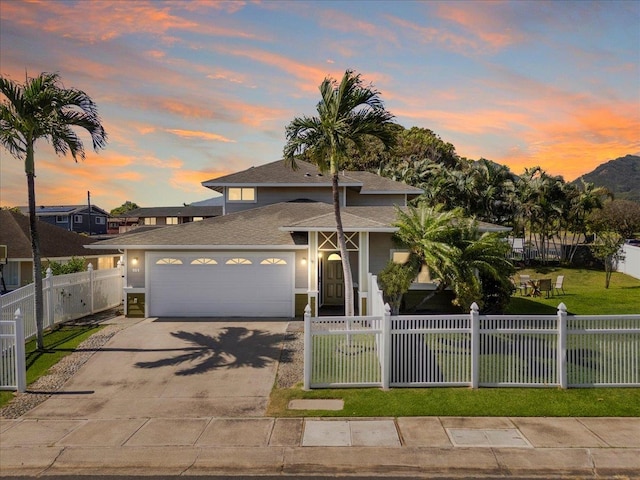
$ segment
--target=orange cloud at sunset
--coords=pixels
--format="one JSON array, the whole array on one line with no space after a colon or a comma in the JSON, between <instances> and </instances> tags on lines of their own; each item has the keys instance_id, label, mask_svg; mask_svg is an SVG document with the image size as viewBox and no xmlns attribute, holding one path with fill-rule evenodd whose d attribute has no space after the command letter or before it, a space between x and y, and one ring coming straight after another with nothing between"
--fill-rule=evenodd
<instances>
[{"instance_id":1,"label":"orange cloud at sunset","mask_svg":"<svg viewBox=\"0 0 640 480\"><path fill-rule=\"evenodd\" d=\"M228 143L235 143L235 140L229 139L221 135L207 132L195 131L179 129L167 129L166 131L175 135L186 138L198 138L200 139L216 141Z\"/></svg>"}]
</instances>

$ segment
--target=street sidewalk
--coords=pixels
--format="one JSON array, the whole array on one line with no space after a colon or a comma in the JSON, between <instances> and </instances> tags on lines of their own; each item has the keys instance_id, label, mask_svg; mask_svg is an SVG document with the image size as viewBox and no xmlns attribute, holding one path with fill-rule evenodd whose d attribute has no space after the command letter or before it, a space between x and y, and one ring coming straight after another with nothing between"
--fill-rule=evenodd
<instances>
[{"instance_id":1,"label":"street sidewalk","mask_svg":"<svg viewBox=\"0 0 640 480\"><path fill-rule=\"evenodd\" d=\"M243 418L129 418L96 419L69 418L61 419L25 418L0 421L0 469L3 478L12 475L123 475L166 476L189 475L339 476L401 476L425 478L640 478L640 418L523 418L415 417L364 419L271 418L265 417Z\"/></svg>"}]
</instances>

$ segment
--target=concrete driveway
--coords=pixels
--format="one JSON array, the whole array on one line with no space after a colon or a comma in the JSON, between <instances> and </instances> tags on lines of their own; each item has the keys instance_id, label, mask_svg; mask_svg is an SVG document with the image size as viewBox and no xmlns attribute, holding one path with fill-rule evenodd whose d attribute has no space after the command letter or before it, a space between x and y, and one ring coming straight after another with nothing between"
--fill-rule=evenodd
<instances>
[{"instance_id":1,"label":"concrete driveway","mask_svg":"<svg viewBox=\"0 0 640 480\"><path fill-rule=\"evenodd\" d=\"M288 321L284 319L239 319L149 318L134 324L119 332L105 345L58 391L42 404L26 414L24 418L46 418L121 419L164 417L232 417L263 416L266 410L269 394L274 382L281 349Z\"/></svg>"}]
</instances>

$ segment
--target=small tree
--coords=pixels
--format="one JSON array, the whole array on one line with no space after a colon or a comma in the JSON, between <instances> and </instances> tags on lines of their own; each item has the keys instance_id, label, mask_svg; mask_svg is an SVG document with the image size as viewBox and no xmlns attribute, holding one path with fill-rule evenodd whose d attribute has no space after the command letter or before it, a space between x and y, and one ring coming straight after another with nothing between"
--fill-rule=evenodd
<instances>
[{"instance_id":1,"label":"small tree","mask_svg":"<svg viewBox=\"0 0 640 480\"><path fill-rule=\"evenodd\" d=\"M401 264L389 261L384 269L378 275L378 279L387 301L391 307L393 315L398 315L404 294L408 291L413 280L417 274L416 269L409 263L405 264Z\"/></svg>"},{"instance_id":2,"label":"small tree","mask_svg":"<svg viewBox=\"0 0 640 480\"><path fill-rule=\"evenodd\" d=\"M55 261L49 261L48 266L42 266L43 276L46 276L46 268L51 268L52 273L55 277L55 275L61 275L82 272L86 270L85 265L85 258L73 257L66 263L62 263Z\"/></svg>"},{"instance_id":3,"label":"small tree","mask_svg":"<svg viewBox=\"0 0 640 480\"><path fill-rule=\"evenodd\" d=\"M139 208L139 206L135 203L128 200L127 200L120 206L115 208L110 211L110 215L115 216L119 216L124 214L128 212Z\"/></svg>"},{"instance_id":4,"label":"small tree","mask_svg":"<svg viewBox=\"0 0 640 480\"><path fill-rule=\"evenodd\" d=\"M617 265L617 261L625 259L621 249L625 239L619 233L610 231L600 232L591 245L589 246L593 255L604 262L605 270L605 288L609 288L611 277L614 269Z\"/></svg>"}]
</instances>

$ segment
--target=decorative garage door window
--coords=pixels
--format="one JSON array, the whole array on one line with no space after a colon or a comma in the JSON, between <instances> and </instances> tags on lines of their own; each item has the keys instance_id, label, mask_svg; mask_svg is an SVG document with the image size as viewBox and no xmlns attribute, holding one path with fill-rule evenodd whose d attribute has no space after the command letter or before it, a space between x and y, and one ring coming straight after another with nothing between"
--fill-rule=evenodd
<instances>
[{"instance_id":1,"label":"decorative garage door window","mask_svg":"<svg viewBox=\"0 0 640 480\"><path fill-rule=\"evenodd\" d=\"M209 258L199 258L192 261L191 262L192 265L214 265L218 263L215 259Z\"/></svg>"},{"instance_id":2,"label":"decorative garage door window","mask_svg":"<svg viewBox=\"0 0 640 480\"><path fill-rule=\"evenodd\" d=\"M156 261L156 264L161 265L179 265L183 264L182 260L176 258L166 257L160 259Z\"/></svg>"},{"instance_id":3,"label":"decorative garage door window","mask_svg":"<svg viewBox=\"0 0 640 480\"><path fill-rule=\"evenodd\" d=\"M263 265L286 265L287 263L284 259L278 258L267 258L261 261L262 266Z\"/></svg>"},{"instance_id":4,"label":"decorative garage door window","mask_svg":"<svg viewBox=\"0 0 640 480\"><path fill-rule=\"evenodd\" d=\"M235 257L237 258L232 258L226 261L227 266L228 265L251 265L252 263L251 261L245 258Z\"/></svg>"}]
</instances>

